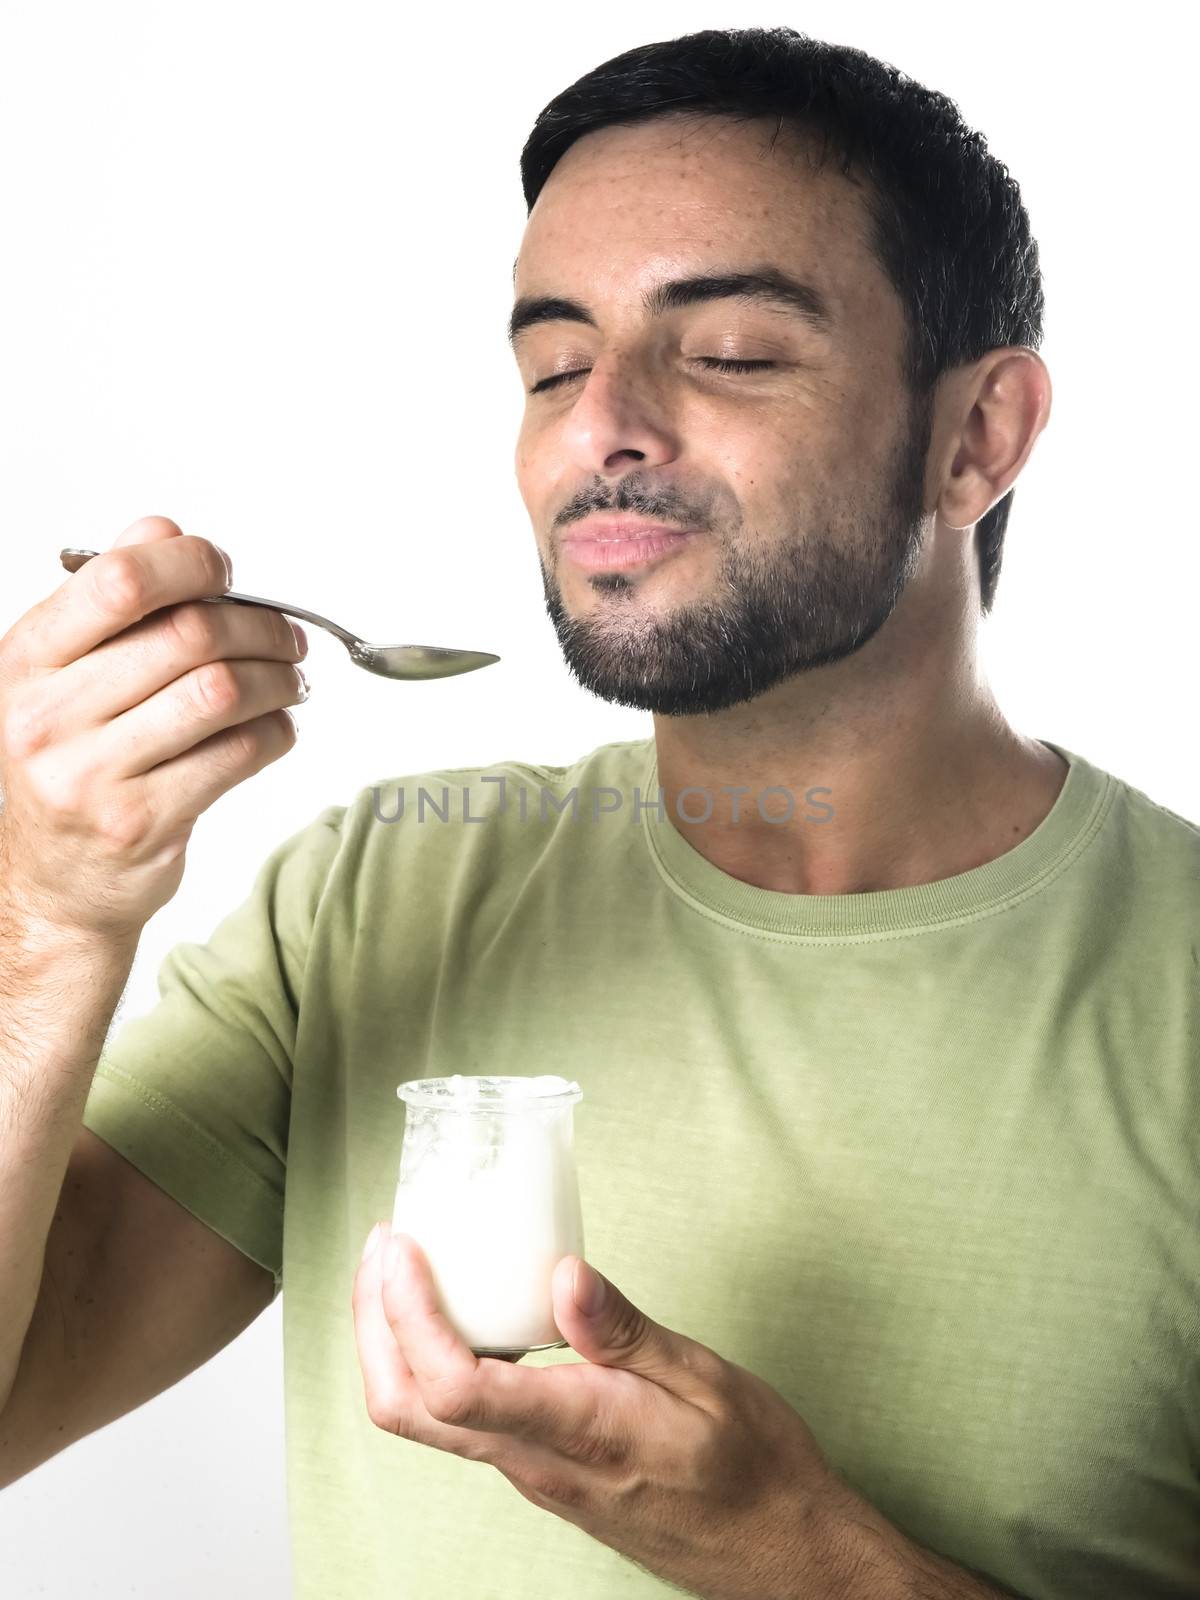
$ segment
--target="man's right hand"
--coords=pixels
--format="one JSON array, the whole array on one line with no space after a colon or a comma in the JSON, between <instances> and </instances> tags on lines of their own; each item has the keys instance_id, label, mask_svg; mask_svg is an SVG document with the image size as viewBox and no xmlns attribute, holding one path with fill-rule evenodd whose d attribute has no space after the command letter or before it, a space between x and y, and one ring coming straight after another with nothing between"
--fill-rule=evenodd
<instances>
[{"instance_id":1,"label":"man's right hand","mask_svg":"<svg viewBox=\"0 0 1200 1600\"><path fill-rule=\"evenodd\" d=\"M223 551L161 516L135 521L118 539L19 619L0 640L0 895L20 916L68 935L138 937L146 921L175 894L182 877L187 843L196 820L220 795L286 753L295 744L296 724L284 707L302 702L308 688L297 666L308 647L285 616L268 608L203 603L231 587L232 575Z\"/></svg>"}]
</instances>

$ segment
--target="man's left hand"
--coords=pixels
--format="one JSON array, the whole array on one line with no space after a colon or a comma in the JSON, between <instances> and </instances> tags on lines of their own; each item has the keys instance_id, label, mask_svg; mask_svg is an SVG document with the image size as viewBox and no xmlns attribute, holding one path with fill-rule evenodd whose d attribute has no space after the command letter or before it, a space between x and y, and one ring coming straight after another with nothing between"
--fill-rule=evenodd
<instances>
[{"instance_id":1,"label":"man's left hand","mask_svg":"<svg viewBox=\"0 0 1200 1600\"><path fill-rule=\"evenodd\" d=\"M569 1254L558 1262L552 1278L553 1316L564 1339L585 1360L531 1369L472 1353L441 1313L427 1260L415 1241L380 1224L380 1242L356 1272L352 1301L367 1412L372 1422L389 1433L496 1467L529 1502L570 1522L652 1572L708 1600L760 1600L802 1592L820 1594L841 1514L857 1497L831 1470L803 1418L767 1383L702 1344L650 1320L582 1259Z\"/></svg>"}]
</instances>

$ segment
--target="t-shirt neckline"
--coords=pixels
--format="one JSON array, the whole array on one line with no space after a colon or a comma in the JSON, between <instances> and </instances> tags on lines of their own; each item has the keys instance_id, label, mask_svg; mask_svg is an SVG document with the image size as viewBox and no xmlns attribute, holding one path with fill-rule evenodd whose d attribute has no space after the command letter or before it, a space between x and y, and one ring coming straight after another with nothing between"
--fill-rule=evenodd
<instances>
[{"instance_id":1,"label":"t-shirt neckline","mask_svg":"<svg viewBox=\"0 0 1200 1600\"><path fill-rule=\"evenodd\" d=\"M1032 833L1010 850L982 866L930 883L895 889L838 895L808 895L767 889L739 880L708 861L682 834L663 803L659 817L653 803L658 796L657 747L651 735L645 771L640 821L653 861L669 886L698 910L740 926L786 936L824 939L886 937L929 931L992 914L1039 891L1080 853L1101 825L1115 790L1115 779L1074 752L1045 739L1039 741L1068 761L1067 775L1051 809Z\"/></svg>"}]
</instances>

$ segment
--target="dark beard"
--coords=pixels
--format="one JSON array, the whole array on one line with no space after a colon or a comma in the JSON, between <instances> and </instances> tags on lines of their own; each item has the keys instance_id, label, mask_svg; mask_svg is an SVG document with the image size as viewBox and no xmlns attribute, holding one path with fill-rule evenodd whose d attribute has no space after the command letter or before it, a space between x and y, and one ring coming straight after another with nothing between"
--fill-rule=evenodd
<instances>
[{"instance_id":1,"label":"dark beard","mask_svg":"<svg viewBox=\"0 0 1200 1600\"><path fill-rule=\"evenodd\" d=\"M601 619L573 619L565 610L557 581L541 563L546 608L570 672L584 688L604 700L670 717L719 711L753 700L785 679L847 657L867 643L889 618L916 566L923 540L922 493L933 411L932 391L911 403L908 428L893 458L885 504L846 537L836 537L829 525L762 558L732 544L725 551L718 577L727 598L680 607L665 618L631 617L626 625L620 613L620 596L635 594L635 588L621 572L595 574L589 584L614 596L613 610ZM662 509L621 487L615 505L594 508L662 515Z\"/></svg>"}]
</instances>

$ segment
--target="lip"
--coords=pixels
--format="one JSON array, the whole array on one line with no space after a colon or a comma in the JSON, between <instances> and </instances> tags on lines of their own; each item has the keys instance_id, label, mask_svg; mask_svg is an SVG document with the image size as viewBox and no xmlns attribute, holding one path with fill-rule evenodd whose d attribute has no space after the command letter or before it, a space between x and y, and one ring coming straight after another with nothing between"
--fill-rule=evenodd
<instances>
[{"instance_id":1,"label":"lip","mask_svg":"<svg viewBox=\"0 0 1200 1600\"><path fill-rule=\"evenodd\" d=\"M580 523L576 530L565 535L564 542L574 542L611 541L661 535L674 535L696 531L652 522L633 516L591 517Z\"/></svg>"},{"instance_id":2,"label":"lip","mask_svg":"<svg viewBox=\"0 0 1200 1600\"><path fill-rule=\"evenodd\" d=\"M587 570L616 570L644 564L684 547L696 531L650 523L634 518L612 518L608 519L590 519L562 540L564 551L575 564Z\"/></svg>"}]
</instances>

